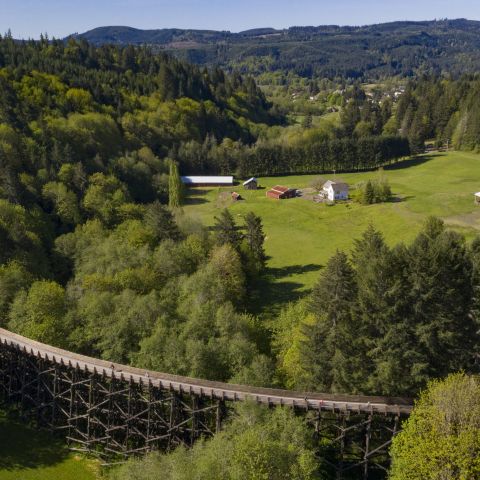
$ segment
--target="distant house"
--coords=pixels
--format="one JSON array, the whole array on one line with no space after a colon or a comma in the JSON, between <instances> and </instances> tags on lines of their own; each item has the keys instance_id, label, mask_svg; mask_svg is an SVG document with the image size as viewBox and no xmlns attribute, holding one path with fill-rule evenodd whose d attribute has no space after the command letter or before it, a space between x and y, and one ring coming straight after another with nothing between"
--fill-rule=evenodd
<instances>
[{"instance_id":1,"label":"distant house","mask_svg":"<svg viewBox=\"0 0 480 480\"><path fill-rule=\"evenodd\" d=\"M474 194L475 202L476 204L480 204L480 192L478 192Z\"/></svg>"},{"instance_id":2,"label":"distant house","mask_svg":"<svg viewBox=\"0 0 480 480\"><path fill-rule=\"evenodd\" d=\"M188 186L232 186L234 180L233 176L182 176L181 179L182 183Z\"/></svg>"},{"instance_id":3,"label":"distant house","mask_svg":"<svg viewBox=\"0 0 480 480\"><path fill-rule=\"evenodd\" d=\"M347 200L349 195L349 188L347 184L340 182L336 182L329 180L323 186L322 193L327 199L331 201L340 200Z\"/></svg>"},{"instance_id":4,"label":"distant house","mask_svg":"<svg viewBox=\"0 0 480 480\"><path fill-rule=\"evenodd\" d=\"M256 190L258 187L258 182L256 178L254 176L243 183L244 188L248 190Z\"/></svg>"},{"instance_id":5,"label":"distant house","mask_svg":"<svg viewBox=\"0 0 480 480\"><path fill-rule=\"evenodd\" d=\"M296 189L289 188L284 186L274 186L274 187L266 192L266 196L270 198L279 199L283 199L294 198L296 195Z\"/></svg>"}]
</instances>

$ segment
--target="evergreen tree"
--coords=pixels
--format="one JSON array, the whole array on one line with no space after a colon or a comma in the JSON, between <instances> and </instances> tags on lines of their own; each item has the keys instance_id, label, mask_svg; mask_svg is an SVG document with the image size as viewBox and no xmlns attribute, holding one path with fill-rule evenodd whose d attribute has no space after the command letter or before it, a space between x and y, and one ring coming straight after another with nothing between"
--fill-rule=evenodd
<instances>
[{"instance_id":1,"label":"evergreen tree","mask_svg":"<svg viewBox=\"0 0 480 480\"><path fill-rule=\"evenodd\" d=\"M245 217L245 227L246 231L245 236L250 254L256 265L258 271L265 269L266 256L264 246L265 235L263 231L263 227L261 218L250 211Z\"/></svg>"},{"instance_id":2,"label":"evergreen tree","mask_svg":"<svg viewBox=\"0 0 480 480\"><path fill-rule=\"evenodd\" d=\"M478 344L478 330L473 314L474 304L474 290L472 285L473 265L463 238L457 233L446 230L442 221L432 217L427 220L424 229L417 237L409 249L408 256L411 284L409 299L411 303L418 351L424 356L425 367L424 376L429 378L443 376L451 372L467 368L471 359L471 353Z\"/></svg>"},{"instance_id":3,"label":"evergreen tree","mask_svg":"<svg viewBox=\"0 0 480 480\"><path fill-rule=\"evenodd\" d=\"M307 114L304 119L302 123L302 127L305 129L309 129L312 128L313 124L313 119L311 114Z\"/></svg>"},{"instance_id":4,"label":"evergreen tree","mask_svg":"<svg viewBox=\"0 0 480 480\"><path fill-rule=\"evenodd\" d=\"M178 164L171 159L169 166L169 208L177 208L182 205L183 195L183 185L179 173Z\"/></svg>"},{"instance_id":5,"label":"evergreen tree","mask_svg":"<svg viewBox=\"0 0 480 480\"><path fill-rule=\"evenodd\" d=\"M368 180L365 185L362 192L362 203L367 204L373 204L375 201L375 192L373 184L371 180Z\"/></svg>"},{"instance_id":6,"label":"evergreen tree","mask_svg":"<svg viewBox=\"0 0 480 480\"><path fill-rule=\"evenodd\" d=\"M300 354L303 369L307 374L301 387L319 391L358 392L357 384L362 370L360 364L362 360L358 355L358 342L353 313L357 290L354 273L346 255L342 252L337 252L329 261L319 281L314 287L310 303L310 309L316 318L313 325L306 324L303 328L304 340L301 345Z\"/></svg>"},{"instance_id":7,"label":"evergreen tree","mask_svg":"<svg viewBox=\"0 0 480 480\"><path fill-rule=\"evenodd\" d=\"M240 244L241 236L238 230L232 215L228 209L224 209L221 213L219 217L215 217L215 223L214 227L216 234L216 240L219 245L229 244L233 247L238 250Z\"/></svg>"},{"instance_id":8,"label":"evergreen tree","mask_svg":"<svg viewBox=\"0 0 480 480\"><path fill-rule=\"evenodd\" d=\"M375 350L377 341L386 333L390 321L391 305L394 301L393 292L390 290L395 281L394 276L395 272L391 268L390 251L386 245L382 235L371 224L359 240L355 240L352 255L352 262L355 272L358 291L356 315L357 319L357 333L360 339L361 345L360 349L364 358L365 375L362 381L362 391L368 391L369 387L368 381L375 368L370 352Z\"/></svg>"},{"instance_id":9,"label":"evergreen tree","mask_svg":"<svg viewBox=\"0 0 480 480\"><path fill-rule=\"evenodd\" d=\"M160 242L167 239L175 240L179 240L181 236L180 232L173 216L166 206L157 201L149 205L146 209L144 219L146 226L150 229L154 236L156 242Z\"/></svg>"}]
</instances>

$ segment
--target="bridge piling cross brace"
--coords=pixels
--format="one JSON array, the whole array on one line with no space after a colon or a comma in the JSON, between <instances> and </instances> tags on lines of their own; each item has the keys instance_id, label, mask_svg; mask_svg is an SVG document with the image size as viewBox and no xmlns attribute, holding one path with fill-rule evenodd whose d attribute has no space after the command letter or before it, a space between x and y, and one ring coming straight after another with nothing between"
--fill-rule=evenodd
<instances>
[{"instance_id":1,"label":"bridge piling cross brace","mask_svg":"<svg viewBox=\"0 0 480 480\"><path fill-rule=\"evenodd\" d=\"M18 408L25 417L36 421L38 425L63 433L70 448L96 454L106 462L122 461L129 456L143 454L152 450L168 451L181 444L191 446L197 439L211 436L220 431L231 402L248 400L271 407L292 408L312 425L312 434L319 444L319 457L325 444L335 447L335 454L326 456L324 461L335 471L337 479L344 478L347 471L357 472L355 478L368 478L370 470L389 461L386 452L393 436L398 432L401 420L410 414L412 403L411 399L318 394L242 386L195 379L142 370L87 357L36 342L0 328L0 402Z\"/></svg>"}]
</instances>

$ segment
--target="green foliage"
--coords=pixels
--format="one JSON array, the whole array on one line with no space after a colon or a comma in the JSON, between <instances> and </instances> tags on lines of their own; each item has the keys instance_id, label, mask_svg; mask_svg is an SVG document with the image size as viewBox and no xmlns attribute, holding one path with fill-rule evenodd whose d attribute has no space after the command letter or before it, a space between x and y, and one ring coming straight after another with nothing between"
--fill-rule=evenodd
<instances>
[{"instance_id":1,"label":"green foliage","mask_svg":"<svg viewBox=\"0 0 480 480\"><path fill-rule=\"evenodd\" d=\"M30 338L46 343L62 346L68 346L67 340L69 332L69 327L65 317L67 310L65 291L61 286L54 282L48 281L36 281L31 286L28 291L22 290L16 295L10 310L8 328Z\"/></svg>"},{"instance_id":2,"label":"green foliage","mask_svg":"<svg viewBox=\"0 0 480 480\"><path fill-rule=\"evenodd\" d=\"M107 176L101 173L96 173L89 178L89 186L86 191L83 201L83 205L86 211L100 219L105 225L110 226L118 223L122 215L121 207L128 203L129 197L126 187L118 179L111 175Z\"/></svg>"},{"instance_id":3,"label":"green foliage","mask_svg":"<svg viewBox=\"0 0 480 480\"><path fill-rule=\"evenodd\" d=\"M375 203L375 190L372 181L368 180L365 185L362 192L361 193L361 199L362 203L367 204L371 204Z\"/></svg>"},{"instance_id":4,"label":"green foliage","mask_svg":"<svg viewBox=\"0 0 480 480\"><path fill-rule=\"evenodd\" d=\"M42 188L42 196L53 204L53 209L60 219L65 225L74 225L81 222L81 215L79 210L78 201L76 194L68 189L65 184L58 182L49 182Z\"/></svg>"},{"instance_id":5,"label":"green foliage","mask_svg":"<svg viewBox=\"0 0 480 480\"><path fill-rule=\"evenodd\" d=\"M8 311L11 303L17 293L23 289L28 289L33 280L32 274L21 264L16 261L11 261L0 266L0 325L5 326L8 319Z\"/></svg>"},{"instance_id":6,"label":"green foliage","mask_svg":"<svg viewBox=\"0 0 480 480\"><path fill-rule=\"evenodd\" d=\"M393 480L418 480L426 478L452 480L464 480L478 478L480 474L480 383L478 377L470 377L464 374L454 374L442 381L436 380L429 383L428 389L422 392L409 419L404 423L402 431L395 437L391 448L392 464L389 478Z\"/></svg>"},{"instance_id":7,"label":"green foliage","mask_svg":"<svg viewBox=\"0 0 480 480\"><path fill-rule=\"evenodd\" d=\"M370 205L370 204L387 202L391 200L392 194L390 186L388 182L385 178L379 178L381 179L368 180L365 184L361 185L359 199L362 204Z\"/></svg>"},{"instance_id":8,"label":"green foliage","mask_svg":"<svg viewBox=\"0 0 480 480\"><path fill-rule=\"evenodd\" d=\"M181 206L183 199L183 185L180 178L178 166L174 161L170 161L169 182L169 204L170 208L177 208Z\"/></svg>"},{"instance_id":9,"label":"green foliage","mask_svg":"<svg viewBox=\"0 0 480 480\"><path fill-rule=\"evenodd\" d=\"M245 217L245 232L244 237L246 241L248 259L250 266L249 270L255 274L262 272L265 268L267 258L265 253L264 246L265 236L261 218L253 212L249 212Z\"/></svg>"},{"instance_id":10,"label":"green foliage","mask_svg":"<svg viewBox=\"0 0 480 480\"><path fill-rule=\"evenodd\" d=\"M215 217L215 222L216 240L219 245L228 244L232 246L233 248L238 249L241 240L241 236L238 230L237 226L233 217L229 210L225 208L221 212L219 217Z\"/></svg>"},{"instance_id":11,"label":"green foliage","mask_svg":"<svg viewBox=\"0 0 480 480\"><path fill-rule=\"evenodd\" d=\"M399 99L395 115L396 127L401 133L409 138L412 153L423 153L426 140L434 139L439 146L453 146L458 149L465 150L478 150L480 143L480 124L478 116L478 94L480 87L477 77L466 77L461 79L445 81L434 78L426 78L410 81L405 92Z\"/></svg>"},{"instance_id":12,"label":"green foliage","mask_svg":"<svg viewBox=\"0 0 480 480\"><path fill-rule=\"evenodd\" d=\"M16 260L33 272L41 274L45 274L47 270L47 262L44 245L42 240L46 241L48 239L42 238L42 219L37 218L38 211L34 212L29 212L22 206L13 204L5 200L0 200L0 264L6 263L12 260Z\"/></svg>"},{"instance_id":13,"label":"green foliage","mask_svg":"<svg viewBox=\"0 0 480 480\"><path fill-rule=\"evenodd\" d=\"M342 252L337 252L329 261L319 281L314 287L310 301L310 309L315 318L315 322L302 325L304 339L299 345L300 360L305 376L298 379L298 384L308 391L312 390L342 392L356 392L360 389L357 384L364 374L362 351L359 347L358 330L359 326L355 316L355 305L354 300L357 294L357 285L355 279L355 273L350 264L346 255Z\"/></svg>"},{"instance_id":14,"label":"green foliage","mask_svg":"<svg viewBox=\"0 0 480 480\"><path fill-rule=\"evenodd\" d=\"M111 480L119 480L135 478L139 480L171 479L182 480L206 480L211 478L230 480L250 479L255 480L279 480L284 479L307 480L326 478L319 470L311 439L311 435L300 418L296 418L290 410L281 408L271 411L252 405L247 404L240 407L232 422L220 433L210 440L196 443L191 450L180 448L167 455L153 454L142 460L132 461L112 472Z\"/></svg>"}]
</instances>

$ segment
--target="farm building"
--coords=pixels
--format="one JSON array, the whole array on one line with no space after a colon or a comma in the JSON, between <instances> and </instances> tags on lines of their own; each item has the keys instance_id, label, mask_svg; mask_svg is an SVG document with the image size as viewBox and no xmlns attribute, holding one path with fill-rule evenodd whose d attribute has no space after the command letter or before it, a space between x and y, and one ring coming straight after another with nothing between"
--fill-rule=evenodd
<instances>
[{"instance_id":1,"label":"farm building","mask_svg":"<svg viewBox=\"0 0 480 480\"><path fill-rule=\"evenodd\" d=\"M258 182L256 178L254 176L243 183L244 188L248 190L256 190L258 187Z\"/></svg>"},{"instance_id":2,"label":"farm building","mask_svg":"<svg viewBox=\"0 0 480 480\"><path fill-rule=\"evenodd\" d=\"M340 200L347 200L349 195L349 188L347 184L340 182L335 182L328 180L323 186L322 193L327 199L331 201Z\"/></svg>"},{"instance_id":3,"label":"farm building","mask_svg":"<svg viewBox=\"0 0 480 480\"><path fill-rule=\"evenodd\" d=\"M474 194L475 203L478 205L480 205L480 192L478 192Z\"/></svg>"},{"instance_id":4,"label":"farm building","mask_svg":"<svg viewBox=\"0 0 480 480\"><path fill-rule=\"evenodd\" d=\"M182 183L188 186L232 186L234 181L233 176L182 176L181 179Z\"/></svg>"},{"instance_id":5,"label":"farm building","mask_svg":"<svg viewBox=\"0 0 480 480\"><path fill-rule=\"evenodd\" d=\"M274 186L274 187L266 192L266 196L270 198L279 199L283 199L294 198L296 195L296 189L294 189L282 186Z\"/></svg>"}]
</instances>

